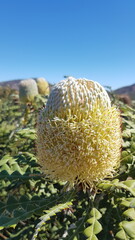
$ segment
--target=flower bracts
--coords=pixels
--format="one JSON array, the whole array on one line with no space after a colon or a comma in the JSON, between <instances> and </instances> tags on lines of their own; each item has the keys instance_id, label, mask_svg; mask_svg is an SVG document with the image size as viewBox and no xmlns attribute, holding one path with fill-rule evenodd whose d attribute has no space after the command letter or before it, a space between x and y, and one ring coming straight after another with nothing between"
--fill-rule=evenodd
<instances>
[{"instance_id":1,"label":"flower bracts","mask_svg":"<svg viewBox=\"0 0 135 240\"><path fill-rule=\"evenodd\" d=\"M121 133L121 124L119 111L115 107L111 107L111 103L107 93L101 85L93 81L85 79L78 79L70 78L59 82L61 83L56 84L49 97L46 107L41 112L38 119L37 128L37 146L39 163L40 163L45 173L52 179L56 179L64 181L67 181L72 184L77 184L81 183L86 187L92 187L102 179L112 176L116 169L120 163Z\"/></svg>"}]
</instances>

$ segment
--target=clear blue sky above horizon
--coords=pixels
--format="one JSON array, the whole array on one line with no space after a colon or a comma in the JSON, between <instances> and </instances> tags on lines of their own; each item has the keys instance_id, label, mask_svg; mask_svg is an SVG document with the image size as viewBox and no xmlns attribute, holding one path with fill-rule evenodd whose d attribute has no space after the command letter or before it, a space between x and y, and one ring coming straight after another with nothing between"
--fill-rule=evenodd
<instances>
[{"instance_id":1,"label":"clear blue sky above horizon","mask_svg":"<svg viewBox=\"0 0 135 240\"><path fill-rule=\"evenodd\" d=\"M110 86L114 89L135 83L135 0L45 0L0 0L0 32L1 36L0 41L0 81L16 79L23 79L33 77L45 77L51 83L55 83L63 79L64 74L76 77L86 78L94 80L105 86Z\"/></svg>"}]
</instances>

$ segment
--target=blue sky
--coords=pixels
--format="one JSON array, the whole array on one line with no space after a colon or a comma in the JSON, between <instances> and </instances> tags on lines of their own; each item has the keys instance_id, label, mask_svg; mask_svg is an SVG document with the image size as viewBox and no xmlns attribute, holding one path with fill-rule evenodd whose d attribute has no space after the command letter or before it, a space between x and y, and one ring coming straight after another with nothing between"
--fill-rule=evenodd
<instances>
[{"instance_id":1,"label":"blue sky","mask_svg":"<svg viewBox=\"0 0 135 240\"><path fill-rule=\"evenodd\" d=\"M96 81L103 85L111 86L114 89L135 83L135 0L0 0L0 81L33 77L45 77L51 83L55 83L63 79L64 75L91 79Z\"/></svg>"}]
</instances>

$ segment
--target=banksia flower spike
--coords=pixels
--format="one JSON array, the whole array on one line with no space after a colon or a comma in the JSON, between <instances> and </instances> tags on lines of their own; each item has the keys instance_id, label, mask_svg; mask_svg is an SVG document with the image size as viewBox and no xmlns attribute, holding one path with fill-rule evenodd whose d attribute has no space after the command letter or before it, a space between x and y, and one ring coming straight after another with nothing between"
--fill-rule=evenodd
<instances>
[{"instance_id":1,"label":"banksia flower spike","mask_svg":"<svg viewBox=\"0 0 135 240\"><path fill-rule=\"evenodd\" d=\"M92 188L100 181L107 177L112 177L115 171L118 167L120 163L121 133L121 124L119 111L113 106L112 106L108 95L104 88L99 83L85 79L75 79L71 77L62 81L55 85L49 97L45 108L40 113L37 125L37 147L39 163L40 163L45 173L52 179L56 179L69 182L72 185L81 183L85 188L88 187Z\"/></svg>"},{"instance_id":2,"label":"banksia flower spike","mask_svg":"<svg viewBox=\"0 0 135 240\"><path fill-rule=\"evenodd\" d=\"M37 85L34 79L25 79L27 80L22 80L19 85L19 95L20 101L24 103L33 102L36 95L37 97L38 93L38 90Z\"/></svg>"},{"instance_id":3,"label":"banksia flower spike","mask_svg":"<svg viewBox=\"0 0 135 240\"><path fill-rule=\"evenodd\" d=\"M48 94L49 96L50 90L49 85L47 81L43 78L37 78L36 81L38 89L39 94L47 96Z\"/></svg>"}]
</instances>

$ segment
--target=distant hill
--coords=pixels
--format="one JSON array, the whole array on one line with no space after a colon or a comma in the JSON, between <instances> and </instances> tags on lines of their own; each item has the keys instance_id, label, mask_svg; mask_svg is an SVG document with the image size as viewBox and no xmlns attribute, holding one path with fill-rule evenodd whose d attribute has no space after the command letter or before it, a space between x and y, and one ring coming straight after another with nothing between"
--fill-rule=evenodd
<instances>
[{"instance_id":1,"label":"distant hill","mask_svg":"<svg viewBox=\"0 0 135 240\"><path fill-rule=\"evenodd\" d=\"M10 88L18 90L19 88L19 84L21 80L24 80L22 79L16 79L18 80L13 80L0 82L0 86L5 87L10 87Z\"/></svg>"},{"instance_id":2,"label":"distant hill","mask_svg":"<svg viewBox=\"0 0 135 240\"><path fill-rule=\"evenodd\" d=\"M131 85L123 87L120 88L115 90L114 93L119 95L124 94L128 95L132 98L131 99L135 100L135 84L134 84L132 85ZM19 84L21 80L24 80L22 79L16 79L18 80L13 80L0 82L0 86L5 87L9 86L10 88L18 90L19 88ZM51 83L50 86L51 87L52 87ZM36 81L36 78L32 78L35 79Z\"/></svg>"},{"instance_id":3,"label":"distant hill","mask_svg":"<svg viewBox=\"0 0 135 240\"><path fill-rule=\"evenodd\" d=\"M16 79L18 80L13 80L0 82L0 86L5 87L9 87L13 89L19 90L19 85L20 81L25 80L23 79ZM38 78L31 78L35 80ZM51 83L50 85L49 83L50 87L52 87Z\"/></svg>"},{"instance_id":4,"label":"distant hill","mask_svg":"<svg viewBox=\"0 0 135 240\"><path fill-rule=\"evenodd\" d=\"M115 90L114 93L117 94L122 95L120 94L125 94L130 96L132 100L135 100L135 84L131 85L123 87L120 88Z\"/></svg>"}]
</instances>

